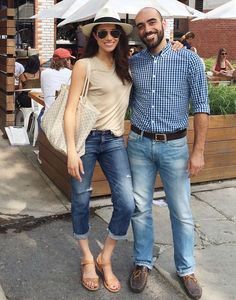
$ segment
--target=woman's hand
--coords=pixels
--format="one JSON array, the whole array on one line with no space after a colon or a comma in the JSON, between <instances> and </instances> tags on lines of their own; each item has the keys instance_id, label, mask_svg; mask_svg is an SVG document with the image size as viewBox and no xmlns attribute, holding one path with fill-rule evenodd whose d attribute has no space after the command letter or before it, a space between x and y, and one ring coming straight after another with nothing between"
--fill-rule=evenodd
<instances>
[{"instance_id":1,"label":"woman's hand","mask_svg":"<svg viewBox=\"0 0 236 300\"><path fill-rule=\"evenodd\" d=\"M180 50L184 47L182 43L178 41L173 41L171 42L172 46L172 50L176 51Z\"/></svg>"},{"instance_id":2,"label":"woman's hand","mask_svg":"<svg viewBox=\"0 0 236 300\"><path fill-rule=\"evenodd\" d=\"M77 179L81 182L82 182L82 179L81 174L84 174L84 170L82 161L78 155L76 151L68 155L67 164L68 172L69 174Z\"/></svg>"},{"instance_id":3,"label":"woman's hand","mask_svg":"<svg viewBox=\"0 0 236 300\"><path fill-rule=\"evenodd\" d=\"M226 75L227 73L227 71L223 70L222 69L219 73L219 74Z\"/></svg>"}]
</instances>

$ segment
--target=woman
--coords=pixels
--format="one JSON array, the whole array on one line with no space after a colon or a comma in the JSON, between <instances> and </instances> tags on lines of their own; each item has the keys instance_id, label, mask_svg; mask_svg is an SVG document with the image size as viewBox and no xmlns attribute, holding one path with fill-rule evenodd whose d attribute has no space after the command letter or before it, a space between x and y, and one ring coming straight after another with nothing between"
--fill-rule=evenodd
<instances>
[{"instance_id":1,"label":"woman","mask_svg":"<svg viewBox=\"0 0 236 300\"><path fill-rule=\"evenodd\" d=\"M180 38L180 41L184 46L185 47L190 50L192 47L192 41L195 37L195 34L193 32L189 31Z\"/></svg>"},{"instance_id":2,"label":"woman","mask_svg":"<svg viewBox=\"0 0 236 300\"><path fill-rule=\"evenodd\" d=\"M232 66L227 58L227 52L225 48L220 48L217 55L216 62L213 67L212 70L213 74L216 75L232 76L234 69L234 67Z\"/></svg>"},{"instance_id":3,"label":"woman","mask_svg":"<svg viewBox=\"0 0 236 300\"><path fill-rule=\"evenodd\" d=\"M31 56L30 56L25 67L25 71L20 75L19 80L19 89L23 89L40 88L40 61L38 55L33 55ZM23 91L17 96L16 105L19 107L31 107L31 99L28 95L28 91Z\"/></svg>"},{"instance_id":4,"label":"woman","mask_svg":"<svg viewBox=\"0 0 236 300\"><path fill-rule=\"evenodd\" d=\"M81 280L84 287L89 290L94 291L99 288L99 280L95 268L95 264L103 279L104 286L111 292L118 292L121 287L119 281L112 271L111 262L111 256L118 240L125 238L134 208L134 202L129 164L123 138L124 124L124 118L128 103L131 86L131 79L128 68L128 46L127 35L131 33L132 26L121 22L118 14L109 8L102 8L97 14L93 23L83 26L82 31L89 38L85 51L85 58L77 61L73 68L72 77L67 106L65 112L65 133L67 142L68 164L68 171L72 178L72 219L74 235L82 252L81 271ZM113 213L108 228L108 235L104 243L104 247L95 262L89 246L88 236L89 232L89 203L91 191L91 181L96 161L98 161L110 185L113 205ZM88 64L91 70L88 99L100 112L100 116L86 141L85 148L85 155L78 157L75 146L74 134L75 124L75 114L78 100L83 88Z\"/></svg>"}]
</instances>

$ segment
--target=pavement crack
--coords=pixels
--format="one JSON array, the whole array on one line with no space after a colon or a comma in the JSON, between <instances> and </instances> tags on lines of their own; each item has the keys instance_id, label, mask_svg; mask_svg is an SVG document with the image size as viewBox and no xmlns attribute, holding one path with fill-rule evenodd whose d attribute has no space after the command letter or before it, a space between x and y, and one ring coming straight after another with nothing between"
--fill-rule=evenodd
<instances>
[{"instance_id":1,"label":"pavement crack","mask_svg":"<svg viewBox=\"0 0 236 300\"><path fill-rule=\"evenodd\" d=\"M204 203L209 206L215 210L223 216L229 221L235 223L235 218L234 216L230 216L226 214L220 209L219 209L215 206L208 202L202 199L198 196L194 194L192 194L196 200Z\"/></svg>"},{"instance_id":2,"label":"pavement crack","mask_svg":"<svg viewBox=\"0 0 236 300\"><path fill-rule=\"evenodd\" d=\"M49 216L44 217L36 218L32 216L28 216L21 218L15 219L11 219L5 220L7 219L0 219L0 234L7 233L8 229L14 230L15 233L19 233L23 231L28 231L40 226L46 223L49 223L57 220L66 219L70 220L70 213L64 213L64 214Z\"/></svg>"}]
</instances>

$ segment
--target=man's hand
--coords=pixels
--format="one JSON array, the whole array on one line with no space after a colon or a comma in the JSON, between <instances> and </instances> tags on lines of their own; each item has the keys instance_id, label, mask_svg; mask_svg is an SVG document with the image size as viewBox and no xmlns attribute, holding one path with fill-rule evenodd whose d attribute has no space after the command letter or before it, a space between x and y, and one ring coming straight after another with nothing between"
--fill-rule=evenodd
<instances>
[{"instance_id":1,"label":"man's hand","mask_svg":"<svg viewBox=\"0 0 236 300\"><path fill-rule=\"evenodd\" d=\"M205 164L204 160L204 156L203 152L201 152L193 151L190 156L188 163L188 170L189 177L196 176L201 170L204 166Z\"/></svg>"}]
</instances>

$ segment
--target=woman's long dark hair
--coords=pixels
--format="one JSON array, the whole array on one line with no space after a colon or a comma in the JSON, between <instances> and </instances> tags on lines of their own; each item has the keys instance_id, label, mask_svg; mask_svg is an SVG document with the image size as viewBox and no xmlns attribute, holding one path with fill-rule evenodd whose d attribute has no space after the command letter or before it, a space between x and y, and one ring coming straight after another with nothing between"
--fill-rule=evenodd
<instances>
[{"instance_id":1,"label":"woman's long dark hair","mask_svg":"<svg viewBox=\"0 0 236 300\"><path fill-rule=\"evenodd\" d=\"M23 72L27 73L34 74L38 72L40 68L40 61L38 55L33 55L31 56L30 56L25 67L25 71Z\"/></svg>"},{"instance_id":2,"label":"woman's long dark hair","mask_svg":"<svg viewBox=\"0 0 236 300\"><path fill-rule=\"evenodd\" d=\"M132 82L132 80L129 72L128 57L128 49L129 51L128 43L128 39L124 31L121 26L117 25L115 27L121 31L121 35L120 35L118 44L113 53L113 57L115 62L115 68L117 75L121 80L123 83L128 82ZM83 58L90 58L95 56L98 52L98 45L96 40L94 37L93 33L97 33L96 32L98 25L93 28L93 29L87 42L84 53Z\"/></svg>"},{"instance_id":3,"label":"woman's long dark hair","mask_svg":"<svg viewBox=\"0 0 236 300\"><path fill-rule=\"evenodd\" d=\"M225 48L220 48L218 51L216 60L216 64L220 69L221 65L221 62L223 59L221 54L225 52L226 54L227 52Z\"/></svg>"}]
</instances>

